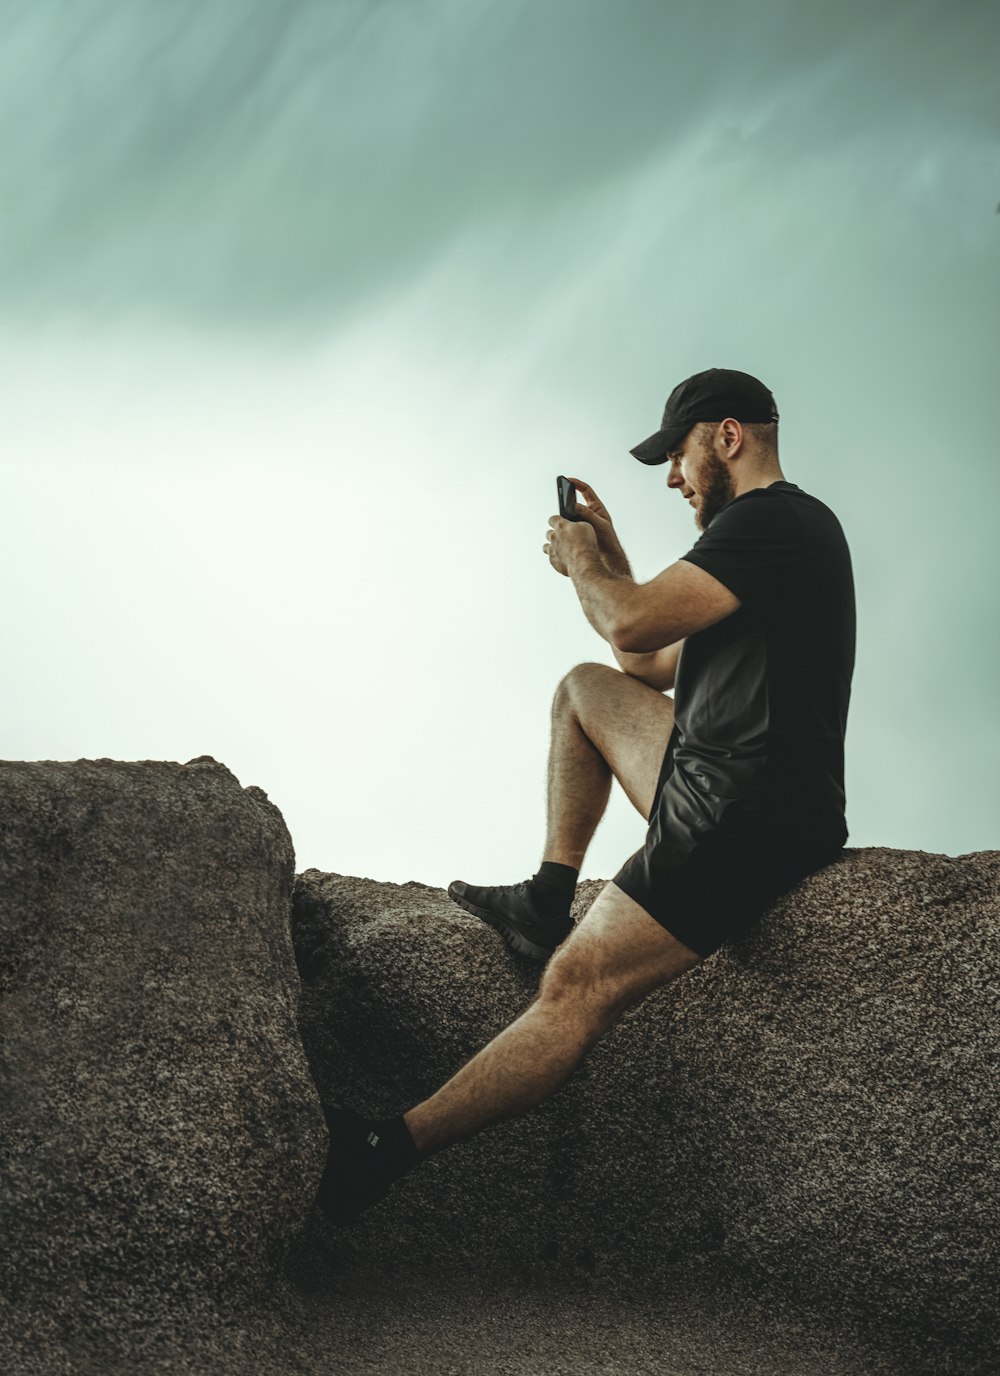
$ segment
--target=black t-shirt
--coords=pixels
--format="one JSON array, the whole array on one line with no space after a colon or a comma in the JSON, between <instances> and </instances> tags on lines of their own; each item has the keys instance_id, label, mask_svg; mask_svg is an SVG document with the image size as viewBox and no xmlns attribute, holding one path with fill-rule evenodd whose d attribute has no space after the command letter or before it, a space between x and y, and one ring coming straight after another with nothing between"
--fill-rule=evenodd
<instances>
[{"instance_id":1,"label":"black t-shirt","mask_svg":"<svg viewBox=\"0 0 1000 1376\"><path fill-rule=\"evenodd\" d=\"M685 639L674 684L675 729L670 744L671 763L706 800L753 799L792 837L841 847L849 836L845 818L844 743L855 655L856 615L852 566L846 537L836 516L823 502L783 480L740 494L720 510L684 559L706 570L742 600L737 612Z\"/></svg>"}]
</instances>

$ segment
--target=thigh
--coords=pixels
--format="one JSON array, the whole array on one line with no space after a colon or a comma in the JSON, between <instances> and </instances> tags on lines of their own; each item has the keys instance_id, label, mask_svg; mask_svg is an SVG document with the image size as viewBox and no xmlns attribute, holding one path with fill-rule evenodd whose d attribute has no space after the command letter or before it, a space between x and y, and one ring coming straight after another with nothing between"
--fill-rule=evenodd
<instances>
[{"instance_id":1,"label":"thigh","mask_svg":"<svg viewBox=\"0 0 1000 1376\"><path fill-rule=\"evenodd\" d=\"M654 919L705 959L725 943L745 935L781 895L834 858L828 846L800 844L787 836L786 829L758 800L719 800L721 809L715 825L707 830L689 811L690 793L675 773L666 783L643 845L625 863L611 881Z\"/></svg>"},{"instance_id":2,"label":"thigh","mask_svg":"<svg viewBox=\"0 0 1000 1376\"><path fill-rule=\"evenodd\" d=\"M620 671L598 662L577 665L563 680L571 705L583 731L610 767L629 799L645 819L649 817L663 760L674 724L673 700L659 691Z\"/></svg>"},{"instance_id":3,"label":"thigh","mask_svg":"<svg viewBox=\"0 0 1000 1376\"><path fill-rule=\"evenodd\" d=\"M567 939L559 947L546 968L544 978L549 994L560 988L620 1011L641 1000L646 994L702 962L703 957L677 939L633 899L609 881Z\"/></svg>"}]
</instances>

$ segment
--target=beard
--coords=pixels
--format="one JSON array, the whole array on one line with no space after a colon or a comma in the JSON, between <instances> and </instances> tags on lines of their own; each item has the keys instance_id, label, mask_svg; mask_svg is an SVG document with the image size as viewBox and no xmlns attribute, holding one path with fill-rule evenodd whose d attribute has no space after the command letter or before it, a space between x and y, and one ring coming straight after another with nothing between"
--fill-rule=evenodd
<instances>
[{"instance_id":1,"label":"beard","mask_svg":"<svg viewBox=\"0 0 1000 1376\"><path fill-rule=\"evenodd\" d=\"M702 445L703 464L699 477L699 499L696 505L695 520L698 528L704 531L722 508L736 496L731 473L725 463L717 457L707 445Z\"/></svg>"}]
</instances>

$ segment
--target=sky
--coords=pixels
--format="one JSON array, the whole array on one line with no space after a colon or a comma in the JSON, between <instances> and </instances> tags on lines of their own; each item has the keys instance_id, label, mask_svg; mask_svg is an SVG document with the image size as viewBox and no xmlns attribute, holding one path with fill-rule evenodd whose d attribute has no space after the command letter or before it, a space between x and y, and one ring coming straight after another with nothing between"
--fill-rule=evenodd
<instances>
[{"instance_id":1,"label":"sky","mask_svg":"<svg viewBox=\"0 0 1000 1376\"><path fill-rule=\"evenodd\" d=\"M764 379L778 401L783 474L837 512L853 555L859 643L846 742L848 844L958 854L1000 848L998 333L1000 318L1000 106L995 71L1000 12L989 3L653 3L649 0L213 0L168 6L150 0L0 1L0 369L0 561L6 694L0 755L8 759L219 760L279 806L294 840L297 867L397 881L514 883L542 860L550 703L561 677L580 661L616 662L542 549L560 472L586 479L608 506L639 582L655 577L699 538L690 506L627 451L656 428L672 386L707 366L739 368ZM616 785L581 876L608 879L643 842L646 825Z\"/></svg>"}]
</instances>

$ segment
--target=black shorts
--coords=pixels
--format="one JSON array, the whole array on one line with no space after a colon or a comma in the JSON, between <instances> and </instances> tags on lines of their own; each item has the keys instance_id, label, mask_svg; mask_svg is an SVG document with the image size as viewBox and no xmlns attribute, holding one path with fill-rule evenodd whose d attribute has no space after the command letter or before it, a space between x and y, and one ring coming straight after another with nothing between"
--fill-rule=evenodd
<instances>
[{"instance_id":1,"label":"black shorts","mask_svg":"<svg viewBox=\"0 0 1000 1376\"><path fill-rule=\"evenodd\" d=\"M612 881L674 936L704 958L748 930L783 893L842 854L842 844L807 843L791 838L761 803L746 797L724 798L703 793L672 761L673 735L663 761L651 811L645 844L622 867Z\"/></svg>"}]
</instances>

